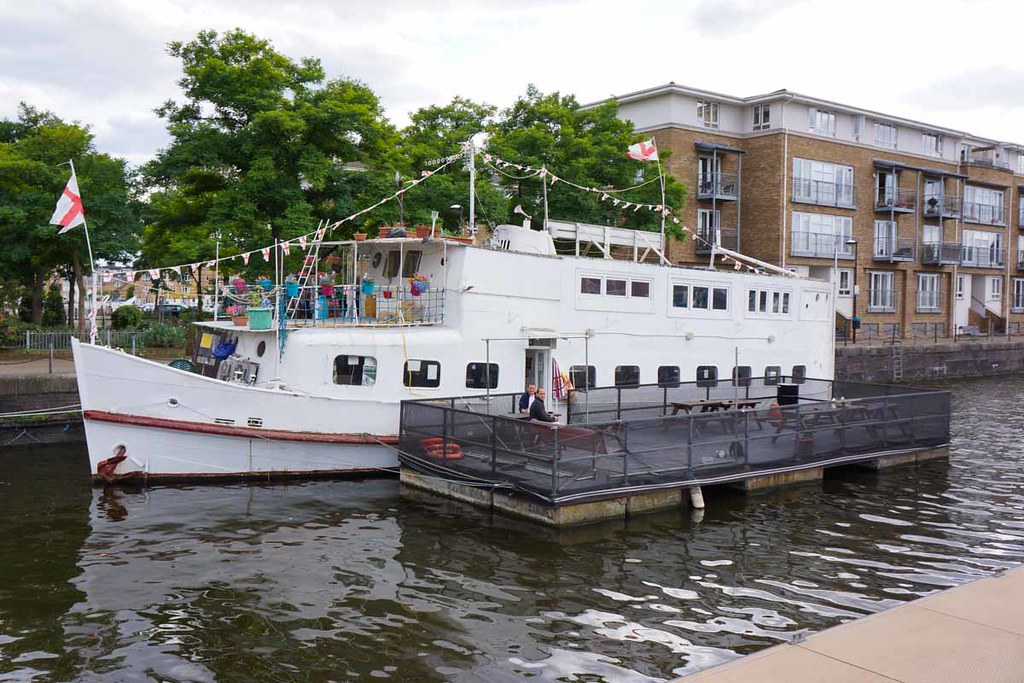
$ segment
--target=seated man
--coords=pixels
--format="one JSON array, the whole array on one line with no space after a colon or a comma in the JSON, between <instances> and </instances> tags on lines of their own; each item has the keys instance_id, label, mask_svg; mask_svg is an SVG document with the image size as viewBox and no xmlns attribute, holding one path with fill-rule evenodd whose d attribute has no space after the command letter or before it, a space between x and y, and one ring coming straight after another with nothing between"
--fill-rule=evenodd
<instances>
[{"instance_id":1,"label":"seated man","mask_svg":"<svg viewBox=\"0 0 1024 683\"><path fill-rule=\"evenodd\" d=\"M536 390L536 395L529 408L529 416L531 420L552 423L557 421L557 418L549 414L546 410L544 403L546 396L546 391L542 388Z\"/></svg>"},{"instance_id":2,"label":"seated man","mask_svg":"<svg viewBox=\"0 0 1024 683\"><path fill-rule=\"evenodd\" d=\"M519 398L519 411L525 413L529 413L532 404L535 400L535 396L537 389L535 384L529 384L526 389L526 392Z\"/></svg>"}]
</instances>

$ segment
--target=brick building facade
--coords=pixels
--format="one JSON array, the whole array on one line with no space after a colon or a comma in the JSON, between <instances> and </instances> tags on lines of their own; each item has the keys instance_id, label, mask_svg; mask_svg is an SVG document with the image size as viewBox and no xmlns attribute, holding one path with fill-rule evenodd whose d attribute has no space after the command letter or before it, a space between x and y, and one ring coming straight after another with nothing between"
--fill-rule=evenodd
<instances>
[{"instance_id":1,"label":"brick building facade","mask_svg":"<svg viewBox=\"0 0 1024 683\"><path fill-rule=\"evenodd\" d=\"M838 278L837 320L861 319L861 336L944 337L965 330L1024 332L1024 213L1020 199L1024 181L1024 147L784 91L743 99L671 84L618 97L619 115L656 139L659 149L671 151L665 167L688 187L688 199L679 216L698 237L669 245L669 257L674 263L698 264L710 259L713 242L818 279Z\"/></svg>"}]
</instances>

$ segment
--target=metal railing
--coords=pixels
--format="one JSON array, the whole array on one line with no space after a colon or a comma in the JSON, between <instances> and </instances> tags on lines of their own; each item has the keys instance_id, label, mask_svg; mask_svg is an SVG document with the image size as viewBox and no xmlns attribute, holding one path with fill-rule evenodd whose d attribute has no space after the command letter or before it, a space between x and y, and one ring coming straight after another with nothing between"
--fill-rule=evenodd
<instances>
[{"instance_id":1,"label":"metal railing","mask_svg":"<svg viewBox=\"0 0 1024 683\"><path fill-rule=\"evenodd\" d=\"M962 245L961 265L965 266L986 268L991 267L997 267L1002 268L1005 264L1005 253L1003 249L989 246L984 246Z\"/></svg>"},{"instance_id":2,"label":"metal railing","mask_svg":"<svg viewBox=\"0 0 1024 683\"><path fill-rule=\"evenodd\" d=\"M738 245L738 229L698 227L695 239L695 253L700 254L710 254L713 245L724 247L732 250L736 250Z\"/></svg>"},{"instance_id":3,"label":"metal railing","mask_svg":"<svg viewBox=\"0 0 1024 683\"><path fill-rule=\"evenodd\" d=\"M964 202L963 207L963 220L974 223L989 225L1005 225L1005 216L1004 207L1000 205L985 204L974 202Z\"/></svg>"},{"instance_id":4,"label":"metal railing","mask_svg":"<svg viewBox=\"0 0 1024 683\"><path fill-rule=\"evenodd\" d=\"M287 324L294 326L406 326L443 323L446 292L444 288L431 288L421 291L412 286L379 286L368 283L357 285L323 285L303 287L299 292L299 302Z\"/></svg>"},{"instance_id":5,"label":"metal railing","mask_svg":"<svg viewBox=\"0 0 1024 683\"><path fill-rule=\"evenodd\" d=\"M634 493L668 487L733 481L780 470L861 460L887 451L922 449L944 445L949 442L950 394L944 391L806 379L792 404L770 406L771 401L780 403L778 388L757 377L746 387L733 387L726 381L715 387L698 387L693 383L594 388L584 392L571 392L565 404L566 424L537 423L506 414L515 407L518 395L481 396L402 401L398 452L403 465L426 475L465 481L499 483L552 505L599 499L627 489Z\"/></svg>"},{"instance_id":6,"label":"metal railing","mask_svg":"<svg viewBox=\"0 0 1024 683\"><path fill-rule=\"evenodd\" d=\"M875 209L882 211L912 211L916 210L917 204L917 191L914 189L902 188L875 188Z\"/></svg>"},{"instance_id":7,"label":"metal railing","mask_svg":"<svg viewBox=\"0 0 1024 683\"><path fill-rule=\"evenodd\" d=\"M712 198L723 199L737 199L739 195L739 178L738 174L716 173L698 174L697 199L708 199Z\"/></svg>"},{"instance_id":8,"label":"metal railing","mask_svg":"<svg viewBox=\"0 0 1024 683\"><path fill-rule=\"evenodd\" d=\"M926 242L921 245L921 263L927 265L959 264L962 253L962 248L960 243L954 242Z\"/></svg>"},{"instance_id":9,"label":"metal railing","mask_svg":"<svg viewBox=\"0 0 1024 683\"><path fill-rule=\"evenodd\" d=\"M824 206L843 207L854 208L856 188L851 184L814 180L802 178L793 178L793 185L792 202L806 203Z\"/></svg>"},{"instance_id":10,"label":"metal railing","mask_svg":"<svg viewBox=\"0 0 1024 683\"><path fill-rule=\"evenodd\" d=\"M956 217L960 215L962 202L961 197L956 195L948 195L940 193L929 193L924 195L923 206L923 213L925 217Z\"/></svg>"},{"instance_id":11,"label":"metal railing","mask_svg":"<svg viewBox=\"0 0 1024 683\"><path fill-rule=\"evenodd\" d=\"M868 312L895 312L897 305L897 290L894 288L878 288L876 289L869 289L868 304Z\"/></svg>"},{"instance_id":12,"label":"metal railing","mask_svg":"<svg viewBox=\"0 0 1024 683\"><path fill-rule=\"evenodd\" d=\"M791 256L802 256L828 258L833 258L837 251L839 259L853 259L853 246L846 244L846 236L829 233L815 233L795 231L791 235Z\"/></svg>"},{"instance_id":13,"label":"metal railing","mask_svg":"<svg viewBox=\"0 0 1024 683\"><path fill-rule=\"evenodd\" d=\"M25 331L23 338L23 348L27 350L60 350L71 349L71 338L79 338L78 332L70 330L58 330L56 331ZM135 330L115 330L111 328L97 330L97 344L114 347L134 349L141 344L141 333ZM84 339L88 341L88 334Z\"/></svg>"},{"instance_id":14,"label":"metal railing","mask_svg":"<svg viewBox=\"0 0 1024 683\"><path fill-rule=\"evenodd\" d=\"M891 236L874 237L873 248L873 256L875 261L913 261L916 257L916 242L914 238Z\"/></svg>"}]
</instances>

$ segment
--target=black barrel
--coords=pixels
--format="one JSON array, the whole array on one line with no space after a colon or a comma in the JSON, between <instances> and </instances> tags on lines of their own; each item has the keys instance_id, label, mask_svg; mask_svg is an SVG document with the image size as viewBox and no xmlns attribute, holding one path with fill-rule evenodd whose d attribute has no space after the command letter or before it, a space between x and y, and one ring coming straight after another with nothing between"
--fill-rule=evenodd
<instances>
[{"instance_id":1,"label":"black barrel","mask_svg":"<svg viewBox=\"0 0 1024 683\"><path fill-rule=\"evenodd\" d=\"M777 402L779 406L797 405L799 402L799 384L784 384L780 383L777 388Z\"/></svg>"}]
</instances>

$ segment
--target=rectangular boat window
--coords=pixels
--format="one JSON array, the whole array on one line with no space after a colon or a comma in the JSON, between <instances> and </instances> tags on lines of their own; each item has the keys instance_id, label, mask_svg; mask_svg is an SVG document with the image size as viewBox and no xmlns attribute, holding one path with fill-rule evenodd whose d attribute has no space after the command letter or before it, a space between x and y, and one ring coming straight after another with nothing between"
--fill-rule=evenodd
<instances>
[{"instance_id":1,"label":"rectangular boat window","mask_svg":"<svg viewBox=\"0 0 1024 683\"><path fill-rule=\"evenodd\" d=\"M762 313L766 313L768 309L767 303L768 299L768 292L765 290L759 290L759 303L758 312Z\"/></svg>"},{"instance_id":2,"label":"rectangular boat window","mask_svg":"<svg viewBox=\"0 0 1024 683\"><path fill-rule=\"evenodd\" d=\"M410 278L418 273L422 257L422 252L418 250L410 250L405 253L402 268L402 276L405 278Z\"/></svg>"},{"instance_id":3,"label":"rectangular boat window","mask_svg":"<svg viewBox=\"0 0 1024 683\"><path fill-rule=\"evenodd\" d=\"M632 386L639 386L639 366L633 365L627 365L625 366L617 366L615 369L615 386L619 387Z\"/></svg>"},{"instance_id":4,"label":"rectangular boat window","mask_svg":"<svg viewBox=\"0 0 1024 683\"><path fill-rule=\"evenodd\" d=\"M781 374L781 366L767 366L764 371L764 385L767 386L778 385Z\"/></svg>"},{"instance_id":5,"label":"rectangular boat window","mask_svg":"<svg viewBox=\"0 0 1024 683\"><path fill-rule=\"evenodd\" d=\"M709 309L709 304L708 298L709 292L709 288L705 286L693 286L692 303L692 308L697 309Z\"/></svg>"},{"instance_id":6,"label":"rectangular boat window","mask_svg":"<svg viewBox=\"0 0 1024 683\"><path fill-rule=\"evenodd\" d=\"M787 291L782 294L782 314L789 314L790 295Z\"/></svg>"},{"instance_id":7,"label":"rectangular boat window","mask_svg":"<svg viewBox=\"0 0 1024 683\"><path fill-rule=\"evenodd\" d=\"M384 268L384 277L389 278L394 278L398 276L400 267L401 257L399 250L392 250L388 252Z\"/></svg>"},{"instance_id":8,"label":"rectangular boat window","mask_svg":"<svg viewBox=\"0 0 1024 683\"><path fill-rule=\"evenodd\" d=\"M410 359L405 362L403 373L403 384L407 387L437 388L440 384L440 363L436 361Z\"/></svg>"},{"instance_id":9,"label":"rectangular boat window","mask_svg":"<svg viewBox=\"0 0 1024 683\"><path fill-rule=\"evenodd\" d=\"M689 308L689 285L673 285L673 307L682 308Z\"/></svg>"},{"instance_id":10,"label":"rectangular boat window","mask_svg":"<svg viewBox=\"0 0 1024 683\"><path fill-rule=\"evenodd\" d=\"M494 363L468 363L466 370L466 387L483 389L488 388L494 389L498 386L499 366ZM488 371L490 380L488 383Z\"/></svg>"},{"instance_id":11,"label":"rectangular boat window","mask_svg":"<svg viewBox=\"0 0 1024 683\"><path fill-rule=\"evenodd\" d=\"M608 278L605 281L605 292L607 296L619 296L626 297L627 284L626 280Z\"/></svg>"},{"instance_id":12,"label":"rectangular boat window","mask_svg":"<svg viewBox=\"0 0 1024 683\"><path fill-rule=\"evenodd\" d=\"M757 290L750 289L752 290L748 290L748 312L753 313L757 313Z\"/></svg>"},{"instance_id":13,"label":"rectangular boat window","mask_svg":"<svg viewBox=\"0 0 1024 683\"><path fill-rule=\"evenodd\" d=\"M660 366L658 369L658 385L661 387L675 388L680 386L680 380L681 378L679 366Z\"/></svg>"},{"instance_id":14,"label":"rectangular boat window","mask_svg":"<svg viewBox=\"0 0 1024 683\"><path fill-rule=\"evenodd\" d=\"M574 388L579 391L584 391L589 388L596 387L596 371L595 366L574 365L570 367L570 380Z\"/></svg>"},{"instance_id":15,"label":"rectangular boat window","mask_svg":"<svg viewBox=\"0 0 1024 683\"><path fill-rule=\"evenodd\" d=\"M750 366L735 366L732 371L732 382L733 386L749 387L751 384L752 370Z\"/></svg>"},{"instance_id":16,"label":"rectangular boat window","mask_svg":"<svg viewBox=\"0 0 1024 683\"><path fill-rule=\"evenodd\" d=\"M777 315L780 311L781 299L781 292L772 292L772 308L771 312Z\"/></svg>"},{"instance_id":17,"label":"rectangular boat window","mask_svg":"<svg viewBox=\"0 0 1024 683\"><path fill-rule=\"evenodd\" d=\"M651 283L648 281L641 281L635 280L631 282L631 289L630 296L636 298L650 298L650 291Z\"/></svg>"},{"instance_id":18,"label":"rectangular boat window","mask_svg":"<svg viewBox=\"0 0 1024 683\"><path fill-rule=\"evenodd\" d=\"M796 384L801 384L805 382L806 376L806 365L797 365L792 367L792 382Z\"/></svg>"},{"instance_id":19,"label":"rectangular boat window","mask_svg":"<svg viewBox=\"0 0 1024 683\"><path fill-rule=\"evenodd\" d=\"M728 310L728 288L717 288L713 288L712 310Z\"/></svg>"},{"instance_id":20,"label":"rectangular boat window","mask_svg":"<svg viewBox=\"0 0 1024 683\"><path fill-rule=\"evenodd\" d=\"M347 355L339 355L334 358L333 383L339 385L362 386L371 386L375 385L377 367L376 359L372 357Z\"/></svg>"},{"instance_id":21,"label":"rectangular boat window","mask_svg":"<svg viewBox=\"0 0 1024 683\"><path fill-rule=\"evenodd\" d=\"M696 370L697 386L702 387L713 387L717 386L718 380L718 370L716 366L698 366Z\"/></svg>"},{"instance_id":22,"label":"rectangular boat window","mask_svg":"<svg viewBox=\"0 0 1024 683\"><path fill-rule=\"evenodd\" d=\"M584 294L601 294L602 288L602 282L601 278L591 277L582 277L580 283L580 292Z\"/></svg>"}]
</instances>

